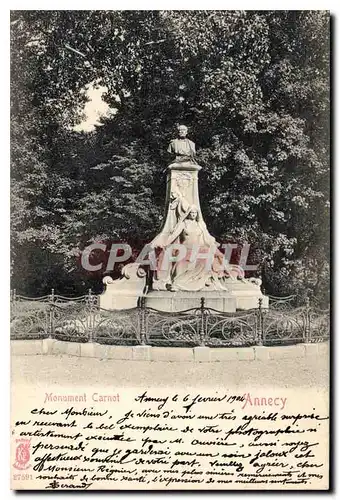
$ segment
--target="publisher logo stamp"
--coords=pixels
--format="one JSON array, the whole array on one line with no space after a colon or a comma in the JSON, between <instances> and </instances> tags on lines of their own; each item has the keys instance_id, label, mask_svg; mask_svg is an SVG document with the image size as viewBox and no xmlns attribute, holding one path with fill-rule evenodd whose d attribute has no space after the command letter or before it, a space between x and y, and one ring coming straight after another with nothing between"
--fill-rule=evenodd
<instances>
[{"instance_id":1,"label":"publisher logo stamp","mask_svg":"<svg viewBox=\"0 0 340 500\"><path fill-rule=\"evenodd\" d=\"M30 467L29 461L30 459L30 452L31 440L25 439L17 439L16 442L17 443L16 450L15 462L13 465L16 469L21 470L22 470L26 469Z\"/></svg>"}]
</instances>

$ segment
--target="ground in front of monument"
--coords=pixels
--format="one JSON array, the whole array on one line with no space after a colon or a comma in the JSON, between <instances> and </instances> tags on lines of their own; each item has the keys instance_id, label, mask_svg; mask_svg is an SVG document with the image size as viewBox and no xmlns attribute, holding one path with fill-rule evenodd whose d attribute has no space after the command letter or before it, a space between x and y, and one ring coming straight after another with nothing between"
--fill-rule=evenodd
<instances>
[{"instance_id":1,"label":"ground in front of monument","mask_svg":"<svg viewBox=\"0 0 340 500\"><path fill-rule=\"evenodd\" d=\"M58 390L58 386L67 385L75 387L82 384L95 385L106 387L124 386L129 387L156 387L176 385L182 387L196 386L236 388L248 386L288 388L298 387L327 388L329 383L329 362L328 347L326 343L320 354L316 356L289 358L282 357L278 359L245 361L234 360L208 363L153 361L120 360L89 358L83 358L66 355L35 355L31 356L19 355L12 355L12 385L43 387L48 386L51 391L53 386Z\"/></svg>"}]
</instances>

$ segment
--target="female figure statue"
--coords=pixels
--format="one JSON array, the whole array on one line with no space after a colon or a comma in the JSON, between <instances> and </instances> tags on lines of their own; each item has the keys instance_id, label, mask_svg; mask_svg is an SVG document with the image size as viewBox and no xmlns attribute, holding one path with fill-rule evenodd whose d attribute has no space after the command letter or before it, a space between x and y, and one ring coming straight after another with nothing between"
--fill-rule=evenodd
<instances>
[{"instance_id":1,"label":"female figure statue","mask_svg":"<svg viewBox=\"0 0 340 500\"><path fill-rule=\"evenodd\" d=\"M166 289L172 291L184 290L189 291L198 291L210 286L216 289L225 289L218 280L225 276L223 265L223 254L218 250L216 241L208 232L204 223L200 219L198 211L196 206L192 205L187 210L178 222L169 236L164 246L165 250L175 243L183 244L186 250L186 255L181 259L170 264L170 268L166 271ZM164 257L164 250L159 259L159 267L162 268L162 264ZM196 258L200 254L210 254L205 258Z\"/></svg>"}]
</instances>

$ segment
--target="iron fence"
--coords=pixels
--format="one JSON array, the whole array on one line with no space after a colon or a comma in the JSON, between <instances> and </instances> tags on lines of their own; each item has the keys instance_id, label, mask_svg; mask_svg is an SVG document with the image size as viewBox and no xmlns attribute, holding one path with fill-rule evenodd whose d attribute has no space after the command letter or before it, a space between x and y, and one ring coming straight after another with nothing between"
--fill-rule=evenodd
<instances>
[{"instance_id":1,"label":"iron fence","mask_svg":"<svg viewBox=\"0 0 340 500\"><path fill-rule=\"evenodd\" d=\"M137 308L122 310L100 310L98 297L90 292L80 297L71 298L54 294L53 289L51 294L37 298L33 298L17 295L14 290L11 294L11 339L33 339L50 338L73 342L94 342L111 345L191 346L232 347L263 345L286 345L304 342L321 342L329 339L330 323L330 310L322 310L310 305L308 299L304 305L296 305L296 297L270 297L269 308L263 308L261 298L257 309L229 313L225 313L206 307L204 299L200 300L198 307L179 312L163 312L145 306L145 298L141 299Z\"/></svg>"}]
</instances>

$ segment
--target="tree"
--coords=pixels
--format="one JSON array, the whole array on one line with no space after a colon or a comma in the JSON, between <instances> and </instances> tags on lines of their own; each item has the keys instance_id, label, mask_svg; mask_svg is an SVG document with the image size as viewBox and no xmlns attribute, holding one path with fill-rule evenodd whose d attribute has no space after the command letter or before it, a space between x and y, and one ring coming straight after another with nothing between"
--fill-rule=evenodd
<instances>
[{"instance_id":1,"label":"tree","mask_svg":"<svg viewBox=\"0 0 340 500\"><path fill-rule=\"evenodd\" d=\"M79 290L89 283L99 283L99 277L84 276L74 263L74 258L88 242L121 239L132 242L136 247L153 236L163 208L166 157L164 153L176 122L185 122L199 148L199 161L203 167L200 180L202 209L209 229L220 240L251 244L253 262L259 263L267 292L275 294L310 293L324 296L328 288L329 180L329 95L329 14L321 11L29 11L13 13L12 28L13 123L18 127L13 142L14 193L20 198L13 213L16 243L26 231L38 241L42 252L53 257L63 270L60 288ZM95 131L88 134L76 134L71 128L81 117L85 86L90 83L107 87L105 98L113 112Z\"/></svg>"}]
</instances>

